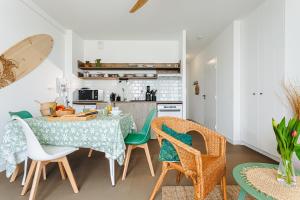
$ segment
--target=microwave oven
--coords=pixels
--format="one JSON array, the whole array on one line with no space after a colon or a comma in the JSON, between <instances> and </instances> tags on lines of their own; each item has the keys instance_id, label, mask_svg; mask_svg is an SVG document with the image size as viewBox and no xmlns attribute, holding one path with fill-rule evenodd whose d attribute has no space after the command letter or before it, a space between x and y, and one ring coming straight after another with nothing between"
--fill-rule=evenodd
<instances>
[{"instance_id":1,"label":"microwave oven","mask_svg":"<svg viewBox=\"0 0 300 200\"><path fill-rule=\"evenodd\" d=\"M78 90L78 100L81 101L104 101L104 91L102 90L97 90L91 89L83 88Z\"/></svg>"}]
</instances>

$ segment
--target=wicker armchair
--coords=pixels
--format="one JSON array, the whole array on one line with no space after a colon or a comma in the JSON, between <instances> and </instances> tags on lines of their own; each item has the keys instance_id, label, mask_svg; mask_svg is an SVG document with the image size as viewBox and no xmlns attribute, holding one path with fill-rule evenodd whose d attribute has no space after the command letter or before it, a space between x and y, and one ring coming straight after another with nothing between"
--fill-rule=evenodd
<instances>
[{"instance_id":1,"label":"wicker armchair","mask_svg":"<svg viewBox=\"0 0 300 200\"><path fill-rule=\"evenodd\" d=\"M226 149L226 138L211 130L193 122L177 118L169 117L161 117L153 120L151 127L158 139L159 144L161 145L163 139L168 140L175 148L180 158L180 162L163 162L161 174L155 186L151 195L150 200L153 200L162 183L165 176L169 170L178 170L177 183L179 183L181 173L192 180L194 186L195 200L203 200L215 187L219 183L221 184L224 200L226 200L226 155L225 157ZM165 133L161 130L162 124L164 124L176 131L182 133L186 133L190 131L195 131L202 135L205 142L207 154L202 155L201 152L177 140Z\"/></svg>"}]
</instances>

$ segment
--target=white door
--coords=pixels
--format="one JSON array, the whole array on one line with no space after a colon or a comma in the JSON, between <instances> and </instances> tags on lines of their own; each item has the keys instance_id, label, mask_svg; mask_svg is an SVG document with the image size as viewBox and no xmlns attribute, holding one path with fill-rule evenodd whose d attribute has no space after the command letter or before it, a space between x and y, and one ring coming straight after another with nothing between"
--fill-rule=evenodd
<instances>
[{"instance_id":1,"label":"white door","mask_svg":"<svg viewBox=\"0 0 300 200\"><path fill-rule=\"evenodd\" d=\"M217 98L216 93L216 79L217 59L215 58L210 60L209 60L206 66L205 65L204 76L203 94L202 96L204 103L204 125L213 130L217 130L216 110L217 112L216 105Z\"/></svg>"},{"instance_id":2,"label":"white door","mask_svg":"<svg viewBox=\"0 0 300 200\"><path fill-rule=\"evenodd\" d=\"M244 142L258 148L258 94L258 76L259 54L259 37L258 33L259 27L257 23L260 19L255 15L248 17L247 21L242 22L241 33L242 31L241 44L242 48L241 55L241 108L240 116L241 122L241 137Z\"/></svg>"},{"instance_id":3,"label":"white door","mask_svg":"<svg viewBox=\"0 0 300 200\"><path fill-rule=\"evenodd\" d=\"M279 121L283 117L284 109L283 102L285 98L281 96L282 80L284 80L284 60L282 55L284 55L284 11L282 8L282 12L278 12L279 9L268 9L268 4L266 4L264 11L260 14L263 16L260 25L261 34L259 46L260 44L260 62L258 70L259 82L259 86L258 97L259 101L258 118L258 125L260 137L258 141L259 148L271 154L277 155L277 144L274 132L271 125L271 119L274 118ZM284 1L283 3L277 5L284 8Z\"/></svg>"}]
</instances>

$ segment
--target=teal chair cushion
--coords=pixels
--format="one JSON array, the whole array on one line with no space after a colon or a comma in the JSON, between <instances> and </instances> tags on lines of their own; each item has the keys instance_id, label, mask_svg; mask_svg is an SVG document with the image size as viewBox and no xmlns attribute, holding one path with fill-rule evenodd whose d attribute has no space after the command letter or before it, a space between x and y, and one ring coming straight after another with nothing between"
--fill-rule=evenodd
<instances>
[{"instance_id":1,"label":"teal chair cushion","mask_svg":"<svg viewBox=\"0 0 300 200\"><path fill-rule=\"evenodd\" d=\"M173 162L179 162L180 160L178 155L174 147L169 141L163 139L162 144L160 151L159 159L160 161ZM178 140L190 146L192 146L192 136L186 134L178 133L164 124L162 126L162 131L173 137Z\"/></svg>"},{"instance_id":2,"label":"teal chair cushion","mask_svg":"<svg viewBox=\"0 0 300 200\"><path fill-rule=\"evenodd\" d=\"M149 139L148 139L147 135L140 133L136 133L135 132L128 134L128 135L125 139L125 144L130 145L139 145L147 143Z\"/></svg>"},{"instance_id":3,"label":"teal chair cushion","mask_svg":"<svg viewBox=\"0 0 300 200\"><path fill-rule=\"evenodd\" d=\"M32 114L30 112L26 111L21 111L17 112L9 112L10 116L12 117L13 116L17 116L21 118L22 119L33 118Z\"/></svg>"}]
</instances>

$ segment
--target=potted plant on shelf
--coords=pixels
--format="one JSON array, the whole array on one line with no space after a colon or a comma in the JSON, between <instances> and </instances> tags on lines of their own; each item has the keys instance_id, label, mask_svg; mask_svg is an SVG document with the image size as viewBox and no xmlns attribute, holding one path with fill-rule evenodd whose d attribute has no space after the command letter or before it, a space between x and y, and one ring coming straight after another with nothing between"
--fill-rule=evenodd
<instances>
[{"instance_id":1,"label":"potted plant on shelf","mask_svg":"<svg viewBox=\"0 0 300 200\"><path fill-rule=\"evenodd\" d=\"M300 131L300 122L297 118L293 118L289 121L287 127L286 125L286 121L284 117L278 125L274 119L272 121L274 131L276 136L277 144L277 150L278 152L281 156L281 161L278 168L277 179L280 182L286 183L288 185L292 186L296 184L296 177L292 158L293 156L294 151L295 152L299 160L300 158L300 146L297 142L299 137Z\"/></svg>"},{"instance_id":2,"label":"potted plant on shelf","mask_svg":"<svg viewBox=\"0 0 300 200\"><path fill-rule=\"evenodd\" d=\"M97 59L95 60L96 64L96 67L101 67L101 59Z\"/></svg>"}]
</instances>

